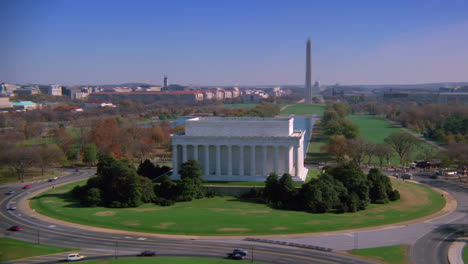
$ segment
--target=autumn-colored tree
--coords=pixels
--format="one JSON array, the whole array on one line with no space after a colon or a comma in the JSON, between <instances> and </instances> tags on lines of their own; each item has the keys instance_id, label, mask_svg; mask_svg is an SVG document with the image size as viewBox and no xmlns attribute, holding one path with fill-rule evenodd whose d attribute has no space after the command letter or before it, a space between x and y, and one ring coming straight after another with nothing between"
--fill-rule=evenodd
<instances>
[{"instance_id":1,"label":"autumn-colored tree","mask_svg":"<svg viewBox=\"0 0 468 264\"><path fill-rule=\"evenodd\" d=\"M392 134L383 140L396 152L400 159L401 166L405 166L411 158L411 156L415 148L419 143L419 142L416 138L409 134L405 133L394 133Z\"/></svg>"},{"instance_id":2,"label":"autumn-colored tree","mask_svg":"<svg viewBox=\"0 0 468 264\"><path fill-rule=\"evenodd\" d=\"M344 136L340 135L333 135L335 136L330 136L330 137L326 144L324 144L321 148L321 150L325 152L334 156L336 160L336 161L340 163L345 161L346 154L348 153L348 144L347 140Z\"/></svg>"},{"instance_id":3,"label":"autumn-colored tree","mask_svg":"<svg viewBox=\"0 0 468 264\"><path fill-rule=\"evenodd\" d=\"M118 157L122 156L122 151L120 145L119 138L121 134L120 128L115 118L109 118L107 119L101 120L95 123L92 127L90 132L90 136L91 140L97 147L101 151L107 153L114 153Z\"/></svg>"}]
</instances>

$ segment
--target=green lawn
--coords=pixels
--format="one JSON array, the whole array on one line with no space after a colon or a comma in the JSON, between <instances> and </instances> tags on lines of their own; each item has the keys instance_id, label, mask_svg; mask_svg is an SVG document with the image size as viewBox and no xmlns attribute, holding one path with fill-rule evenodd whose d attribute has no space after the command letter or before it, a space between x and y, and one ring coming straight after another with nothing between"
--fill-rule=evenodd
<instances>
[{"instance_id":1,"label":"green lawn","mask_svg":"<svg viewBox=\"0 0 468 264\"><path fill-rule=\"evenodd\" d=\"M360 136L365 139L379 144L384 144L384 139L393 133L403 133L404 131L398 127L394 126L386 120L381 117L377 116L365 115L352 115L347 117L350 121L359 126ZM437 151L435 148L425 142L421 141L419 146L433 149L436 153ZM399 159L396 153L390 162L394 165L399 164ZM416 157L420 150L418 147L413 155L413 160L418 158ZM378 159L374 158L371 163L378 164Z\"/></svg>"},{"instance_id":2,"label":"green lawn","mask_svg":"<svg viewBox=\"0 0 468 264\"><path fill-rule=\"evenodd\" d=\"M210 181L212 182L207 182L203 185L208 186L244 186L261 187L265 186L265 182L220 182L216 182ZM307 177L305 181L306 182L310 181L313 178L317 178L320 171L315 169L310 169L309 168ZM301 187L303 183L304 182L294 182L295 187ZM281 177L281 175L278 176Z\"/></svg>"},{"instance_id":3,"label":"green lawn","mask_svg":"<svg viewBox=\"0 0 468 264\"><path fill-rule=\"evenodd\" d=\"M320 232L380 225L404 221L417 218L437 212L444 206L445 200L436 192L420 185L394 180L394 187L398 189L402 196L401 200L384 205L370 205L367 210L355 213L337 214L330 213L322 214L312 214L303 212L276 210L264 204L259 204L233 197L220 197L201 199L188 202L181 202L169 207L163 207L152 204L145 204L137 208L127 208L123 209L98 207L90 208L80 208L74 199L70 197L68 193L73 187L81 182L65 185L45 192L32 199L30 203L33 209L42 214L68 221L88 225L114 229L143 232L185 235L251 235Z\"/></svg>"},{"instance_id":4,"label":"green lawn","mask_svg":"<svg viewBox=\"0 0 468 264\"><path fill-rule=\"evenodd\" d=\"M232 260L216 258L187 257L149 257L147 258L126 258L110 259L87 261L80 261L80 263L106 264L134 264L132 263L139 264L169 264L167 263L174 264L223 264L238 263L238 260ZM252 262L255 263L260 264L260 262Z\"/></svg>"},{"instance_id":5,"label":"green lawn","mask_svg":"<svg viewBox=\"0 0 468 264\"><path fill-rule=\"evenodd\" d=\"M36 256L43 255L58 253L62 252L71 251L72 249L50 246L34 244L34 243L25 242L8 238L2 237L0 240L0 262L4 262L12 260L17 259Z\"/></svg>"},{"instance_id":6,"label":"green lawn","mask_svg":"<svg viewBox=\"0 0 468 264\"><path fill-rule=\"evenodd\" d=\"M393 246L388 246L384 247L372 248L352 250L348 251L350 253L354 255L366 257L366 258L389 264L407 264L411 263L407 259L406 253L409 246L406 245L395 245Z\"/></svg>"},{"instance_id":7,"label":"green lawn","mask_svg":"<svg viewBox=\"0 0 468 264\"><path fill-rule=\"evenodd\" d=\"M465 246L463 251L462 258L464 262L464 263L468 263L468 246Z\"/></svg>"},{"instance_id":8,"label":"green lawn","mask_svg":"<svg viewBox=\"0 0 468 264\"><path fill-rule=\"evenodd\" d=\"M223 103L222 108L229 109L249 109L254 107L259 104L224 104Z\"/></svg>"},{"instance_id":9,"label":"green lawn","mask_svg":"<svg viewBox=\"0 0 468 264\"><path fill-rule=\"evenodd\" d=\"M311 163L316 164L324 162L332 161L333 159L330 155L321 151L320 148L325 144L327 140L327 136L323 134L322 129L320 122L316 122L313 129L313 132L311 141L308 147L308 150L305 159L305 163Z\"/></svg>"},{"instance_id":10,"label":"green lawn","mask_svg":"<svg viewBox=\"0 0 468 264\"><path fill-rule=\"evenodd\" d=\"M322 115L325 109L325 105L315 105L299 104L295 104L289 106L279 113L282 115L293 115L291 114L298 115Z\"/></svg>"},{"instance_id":11,"label":"green lawn","mask_svg":"<svg viewBox=\"0 0 468 264\"><path fill-rule=\"evenodd\" d=\"M352 115L347 117L348 119L359 127L360 134L359 135L365 139L380 144L384 144L384 139L393 133L402 133L403 131L399 127L395 127L386 120L378 116L364 115ZM315 124L312 141L309 145L306 160L307 163L334 162L333 157L320 151L320 147L327 142L328 137L324 135L321 129L320 123L319 122ZM389 162L393 165L400 165L399 157L395 154L393 158ZM421 141L421 146L432 149L437 150L425 142ZM378 159L374 157L371 161L371 164L378 165ZM417 149L413 155L413 159L417 159L417 155L421 149ZM367 159L363 161L367 164Z\"/></svg>"},{"instance_id":12,"label":"green lawn","mask_svg":"<svg viewBox=\"0 0 468 264\"><path fill-rule=\"evenodd\" d=\"M52 138L44 138L28 140L23 143L24 146L28 146L39 145L43 144L52 143L56 142L56 138L50 137Z\"/></svg>"}]
</instances>

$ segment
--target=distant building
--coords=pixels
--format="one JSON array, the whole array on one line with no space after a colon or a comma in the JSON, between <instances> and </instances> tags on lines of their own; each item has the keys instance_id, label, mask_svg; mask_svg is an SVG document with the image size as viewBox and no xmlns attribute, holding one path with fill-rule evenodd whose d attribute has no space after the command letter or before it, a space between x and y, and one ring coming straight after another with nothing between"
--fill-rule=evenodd
<instances>
[{"instance_id":1,"label":"distant building","mask_svg":"<svg viewBox=\"0 0 468 264\"><path fill-rule=\"evenodd\" d=\"M9 97L0 97L0 109L9 109L13 108L13 106L12 102L11 102Z\"/></svg>"},{"instance_id":2,"label":"distant building","mask_svg":"<svg viewBox=\"0 0 468 264\"><path fill-rule=\"evenodd\" d=\"M13 94L16 89L20 88L20 86L12 84L4 83L0 83L0 94L9 96Z\"/></svg>"},{"instance_id":3,"label":"distant building","mask_svg":"<svg viewBox=\"0 0 468 264\"><path fill-rule=\"evenodd\" d=\"M164 88L169 86L168 77L166 76L164 76L163 85Z\"/></svg>"},{"instance_id":4,"label":"distant building","mask_svg":"<svg viewBox=\"0 0 468 264\"><path fill-rule=\"evenodd\" d=\"M103 92L91 93L89 97L92 100L109 100L118 99L118 100L125 99L140 100L163 101L180 101L199 102L213 100L217 100L221 101L227 99L231 99L237 93L232 91L218 90L209 90L207 91L175 91L153 92Z\"/></svg>"},{"instance_id":5,"label":"distant building","mask_svg":"<svg viewBox=\"0 0 468 264\"><path fill-rule=\"evenodd\" d=\"M242 96L244 103L258 103L263 100L268 98L269 96L269 95L265 93L265 91L257 89L248 89L250 90L245 90Z\"/></svg>"},{"instance_id":6,"label":"distant building","mask_svg":"<svg viewBox=\"0 0 468 264\"><path fill-rule=\"evenodd\" d=\"M62 86L55 84L51 85L39 86L40 91L44 94L46 94L54 96L62 96Z\"/></svg>"},{"instance_id":7,"label":"distant building","mask_svg":"<svg viewBox=\"0 0 468 264\"><path fill-rule=\"evenodd\" d=\"M30 95L39 94L40 92L39 86L37 85L28 85L21 88L16 89L14 92L14 94L21 95Z\"/></svg>"},{"instance_id":8,"label":"distant building","mask_svg":"<svg viewBox=\"0 0 468 264\"><path fill-rule=\"evenodd\" d=\"M29 101L14 101L13 104L14 109L17 110L24 110L24 111L37 109L37 104L33 102Z\"/></svg>"}]
</instances>

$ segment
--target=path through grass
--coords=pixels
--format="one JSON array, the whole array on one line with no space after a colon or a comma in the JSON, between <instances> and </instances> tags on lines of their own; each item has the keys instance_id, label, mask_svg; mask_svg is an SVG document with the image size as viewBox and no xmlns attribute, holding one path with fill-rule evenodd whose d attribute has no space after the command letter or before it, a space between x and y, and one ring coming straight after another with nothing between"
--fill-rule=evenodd
<instances>
[{"instance_id":1,"label":"path through grass","mask_svg":"<svg viewBox=\"0 0 468 264\"><path fill-rule=\"evenodd\" d=\"M2 237L0 240L0 262L4 262L17 259L36 256L71 251L72 249L51 246L41 245L36 244L8 238Z\"/></svg>"},{"instance_id":2,"label":"path through grass","mask_svg":"<svg viewBox=\"0 0 468 264\"><path fill-rule=\"evenodd\" d=\"M408 264L410 263L407 259L406 253L408 249L408 245L395 245L393 246L388 246L384 247L372 248L352 250L348 251L350 253L358 256L362 256L369 259L390 264Z\"/></svg>"},{"instance_id":3,"label":"path through grass","mask_svg":"<svg viewBox=\"0 0 468 264\"><path fill-rule=\"evenodd\" d=\"M233 197L217 197L177 203L173 206L163 207L152 204L145 204L136 208L106 208L102 207L82 208L77 203L68 193L74 186L83 182L65 185L48 191L32 199L30 203L33 209L40 213L63 220L93 226L114 229L143 232L185 235L252 235L321 232L380 225L404 221L422 217L436 212L443 208L445 201L438 193L423 186L402 181L393 180L394 187L401 193L402 199L385 205L370 205L366 210L355 213L336 214L332 213L320 214L312 214L303 212L276 210L265 204L260 204Z\"/></svg>"}]
</instances>

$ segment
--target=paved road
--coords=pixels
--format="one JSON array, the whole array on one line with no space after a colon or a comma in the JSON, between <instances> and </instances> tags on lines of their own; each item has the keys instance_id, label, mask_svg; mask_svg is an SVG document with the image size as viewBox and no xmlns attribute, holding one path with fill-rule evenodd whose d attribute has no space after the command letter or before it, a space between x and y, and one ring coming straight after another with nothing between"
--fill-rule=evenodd
<instances>
[{"instance_id":1,"label":"paved road","mask_svg":"<svg viewBox=\"0 0 468 264\"><path fill-rule=\"evenodd\" d=\"M437 264L449 263L447 254L448 248L453 241L459 237L463 237L465 233L468 234L468 189L446 181L424 179L425 182L430 185L450 192L458 201L458 206L455 212L448 217L435 222L431 227L431 231L419 238L412 246L410 252L410 258L414 263Z\"/></svg>"},{"instance_id":2,"label":"paved road","mask_svg":"<svg viewBox=\"0 0 468 264\"><path fill-rule=\"evenodd\" d=\"M374 263L369 261L358 259L351 256L330 252L325 252L309 249L257 243L244 241L202 240L178 239L159 238L148 235L125 234L121 232L113 234L55 224L32 217L22 211L20 207L15 211L6 211L7 206L16 202L29 193L45 188L50 188L54 185L88 177L93 172L83 171L60 179L54 183L42 182L34 183L32 188L24 191L20 188L24 185L16 184L1 188L0 192L4 193L11 189L17 192L10 196L5 195L0 201L0 227L6 230L10 225L18 224L25 229L19 232L7 231L4 235L17 239L44 244L61 246L71 248L79 248L84 250L84 255L111 257L115 255L134 255L143 250L155 250L161 255L184 256L201 256L222 258L234 248L245 248L254 253L248 255L257 261L282 264L287 263ZM34 258L32 262L24 261L24 263L54 263L64 258L65 254L60 254L44 258Z\"/></svg>"}]
</instances>

